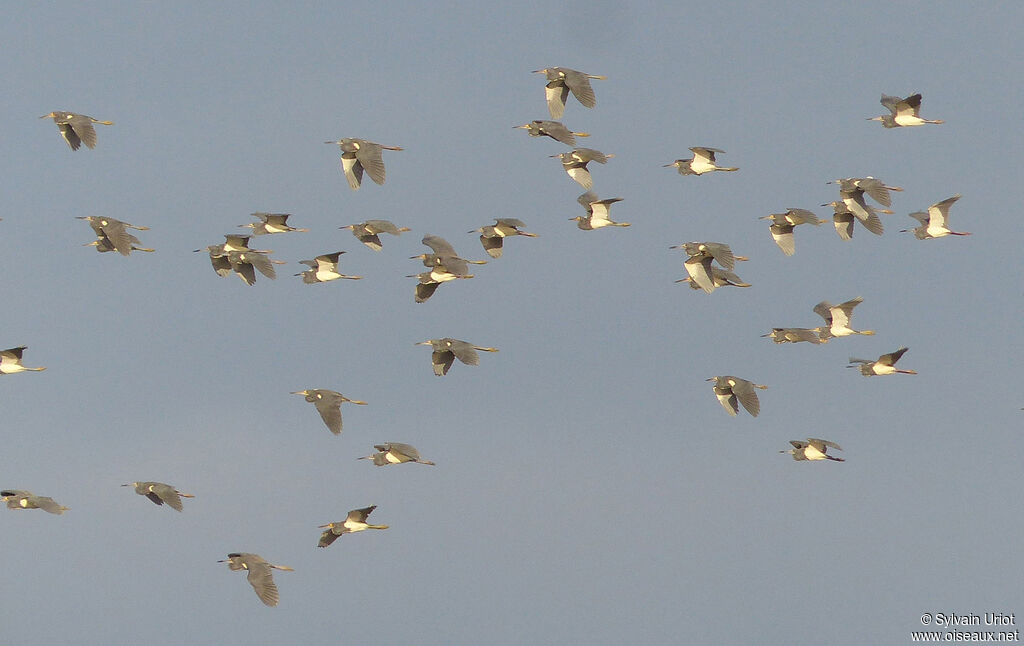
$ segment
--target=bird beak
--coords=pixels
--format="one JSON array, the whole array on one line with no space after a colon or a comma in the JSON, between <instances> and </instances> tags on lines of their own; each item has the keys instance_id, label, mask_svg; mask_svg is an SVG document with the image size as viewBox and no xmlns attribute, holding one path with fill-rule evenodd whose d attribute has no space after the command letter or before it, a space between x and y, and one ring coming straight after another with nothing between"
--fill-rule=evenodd
<instances>
[{"instance_id":1,"label":"bird beak","mask_svg":"<svg viewBox=\"0 0 1024 646\"><path fill-rule=\"evenodd\" d=\"M301 391L292 392L289 394L307 395L308 395L308 390L305 390Z\"/></svg>"},{"instance_id":2,"label":"bird beak","mask_svg":"<svg viewBox=\"0 0 1024 646\"><path fill-rule=\"evenodd\" d=\"M529 128L529 124L525 124L523 125L515 126L514 129L527 129Z\"/></svg>"},{"instance_id":3,"label":"bird beak","mask_svg":"<svg viewBox=\"0 0 1024 646\"><path fill-rule=\"evenodd\" d=\"M431 345L429 341L423 341L425 342L420 342L413 344L416 345Z\"/></svg>"}]
</instances>

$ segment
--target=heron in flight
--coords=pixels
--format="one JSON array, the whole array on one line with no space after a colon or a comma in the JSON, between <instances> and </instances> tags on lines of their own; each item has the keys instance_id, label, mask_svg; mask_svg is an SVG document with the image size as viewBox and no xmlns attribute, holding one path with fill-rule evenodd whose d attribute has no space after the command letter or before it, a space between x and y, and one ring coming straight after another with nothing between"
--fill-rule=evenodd
<instances>
[{"instance_id":1,"label":"heron in flight","mask_svg":"<svg viewBox=\"0 0 1024 646\"><path fill-rule=\"evenodd\" d=\"M772 332L760 336L763 338L771 338L776 344L789 343L807 342L820 345L821 341L817 332L815 329L797 328L773 328Z\"/></svg>"},{"instance_id":2,"label":"heron in flight","mask_svg":"<svg viewBox=\"0 0 1024 646\"><path fill-rule=\"evenodd\" d=\"M298 228L288 225L287 221L291 214L281 213L273 213L255 212L250 215L260 221L239 225L239 228L248 228L252 229L254 235L261 235L291 232L309 232L308 228Z\"/></svg>"},{"instance_id":3,"label":"heron in flight","mask_svg":"<svg viewBox=\"0 0 1024 646\"><path fill-rule=\"evenodd\" d=\"M121 485L134 487L135 493L145 496L157 505L161 505L166 504L173 509L179 512L183 511L183 507L181 498L193 498L193 495L181 492L172 486L164 483L156 482L135 482Z\"/></svg>"},{"instance_id":4,"label":"heron in flight","mask_svg":"<svg viewBox=\"0 0 1024 646\"><path fill-rule=\"evenodd\" d=\"M0 501L5 502L9 509L40 509L52 514L60 515L69 508L58 503L50 497L44 496L38 496L28 491L22 490L2 490L0 493Z\"/></svg>"},{"instance_id":5,"label":"heron in flight","mask_svg":"<svg viewBox=\"0 0 1024 646\"><path fill-rule=\"evenodd\" d=\"M529 123L513 127L517 129L526 129L531 137L546 136L574 148L576 144L575 137L590 137L589 133L583 132L575 132L571 131L559 121L545 120L534 120Z\"/></svg>"},{"instance_id":6,"label":"heron in flight","mask_svg":"<svg viewBox=\"0 0 1024 646\"><path fill-rule=\"evenodd\" d=\"M927 212L916 212L909 214L921 224L917 227L900 232L912 231L917 239L931 239L943 237L950 235L964 236L972 234L965 232L956 232L949 229L948 224L949 211L952 205L963 196L957 193L956 195L934 204L928 208Z\"/></svg>"},{"instance_id":7,"label":"heron in flight","mask_svg":"<svg viewBox=\"0 0 1024 646\"><path fill-rule=\"evenodd\" d=\"M889 375L898 373L903 374L918 374L913 370L904 370L895 368L895 363L908 351L908 347L902 347L893 352L882 355L875 361L850 357L848 367L853 368L859 368L862 375L867 376Z\"/></svg>"},{"instance_id":8,"label":"heron in flight","mask_svg":"<svg viewBox=\"0 0 1024 646\"><path fill-rule=\"evenodd\" d=\"M752 417L757 417L760 409L759 400L755 389L768 389L765 385L756 384L748 380L732 376L714 376L705 381L714 382L713 390L719 402L730 416L737 416L740 404Z\"/></svg>"},{"instance_id":9,"label":"heron in flight","mask_svg":"<svg viewBox=\"0 0 1024 646\"><path fill-rule=\"evenodd\" d=\"M852 335L875 335L874 330L866 330L860 331L850 328L850 318L852 317L853 309L863 301L863 297L858 297L837 305L833 305L827 301L823 301L814 306L813 311L823 318L826 324L825 326L818 328L819 338L823 344L833 337L840 337Z\"/></svg>"},{"instance_id":10,"label":"heron in flight","mask_svg":"<svg viewBox=\"0 0 1024 646\"><path fill-rule=\"evenodd\" d=\"M479 356L476 351L493 352L498 352L498 348L477 346L467 342L447 337L438 339L433 339L417 343L414 345L430 345L433 351L431 359L434 375L439 376L446 375L456 358L464 364L474 366L479 365Z\"/></svg>"},{"instance_id":11,"label":"heron in flight","mask_svg":"<svg viewBox=\"0 0 1024 646\"><path fill-rule=\"evenodd\" d=\"M379 219L371 219L361 223L346 225L338 228L343 229L350 229L355 237L366 246L375 251L379 251L383 248L378 234L384 233L397 236L404 232L410 231L409 227L399 227L387 220Z\"/></svg>"},{"instance_id":12,"label":"heron in flight","mask_svg":"<svg viewBox=\"0 0 1024 646\"><path fill-rule=\"evenodd\" d=\"M27 371L44 371L46 367L27 367L22 364L22 359L23 353L27 346L19 346L0 351L0 375L11 374Z\"/></svg>"},{"instance_id":13,"label":"heron in flight","mask_svg":"<svg viewBox=\"0 0 1024 646\"><path fill-rule=\"evenodd\" d=\"M404 149L397 146L388 146L358 138L345 138L334 141L327 141L323 143L339 145L341 152L341 162L342 170L352 190L356 190L360 188L364 170L376 184L381 185L385 182L386 174L382 156L382 150L400 151Z\"/></svg>"},{"instance_id":14,"label":"heron in flight","mask_svg":"<svg viewBox=\"0 0 1024 646\"><path fill-rule=\"evenodd\" d=\"M113 125L113 121L103 121L84 115L66 111L54 111L39 118L51 118L58 126L61 135L73 151L78 150L83 142L89 150L96 147L97 137L93 124Z\"/></svg>"},{"instance_id":15,"label":"heron in flight","mask_svg":"<svg viewBox=\"0 0 1024 646\"><path fill-rule=\"evenodd\" d=\"M803 224L811 224L817 227L821 222L814 213L806 209L790 208L784 213L762 216L758 219L771 219L770 231L773 239L786 256L792 256L795 252L794 230L796 226Z\"/></svg>"},{"instance_id":16,"label":"heron in flight","mask_svg":"<svg viewBox=\"0 0 1024 646\"><path fill-rule=\"evenodd\" d=\"M487 225L467 233L480 233L480 241L487 254L493 258L498 258L502 256L504 238L519 235L529 237L537 237L537 234L526 232L520 228L526 226L522 221L514 218L497 218L494 225Z\"/></svg>"},{"instance_id":17,"label":"heron in flight","mask_svg":"<svg viewBox=\"0 0 1024 646\"><path fill-rule=\"evenodd\" d=\"M673 163L664 165L664 167L676 167L680 175L701 175L709 172L718 171L738 171L739 167L720 167L716 165L716 153L725 153L725 151L716 148L696 146L688 148L693 152L693 157L689 159L677 159Z\"/></svg>"},{"instance_id":18,"label":"heron in flight","mask_svg":"<svg viewBox=\"0 0 1024 646\"><path fill-rule=\"evenodd\" d=\"M791 440L790 444L794 447L790 449L781 451L779 453L787 453L792 455L794 460L798 461L813 460L827 460L843 462L845 459L832 456L827 454L828 447L838 450L842 450L839 445L831 441L813 438L809 438L805 441L797 440Z\"/></svg>"},{"instance_id":19,"label":"heron in flight","mask_svg":"<svg viewBox=\"0 0 1024 646\"><path fill-rule=\"evenodd\" d=\"M549 156L553 158L559 158L565 171L569 177L588 190L592 188L593 182L587 164L591 161L606 165L608 159L613 158L615 154L606 154L590 148L576 148L572 151Z\"/></svg>"},{"instance_id":20,"label":"heron in flight","mask_svg":"<svg viewBox=\"0 0 1024 646\"><path fill-rule=\"evenodd\" d=\"M330 545L339 537L344 534L358 532L370 529L383 530L389 529L389 525L374 525L367 522L368 517L376 508L376 504L368 507L349 511L347 517L344 521L332 522L318 527L325 529L318 542L318 547L325 548Z\"/></svg>"},{"instance_id":21,"label":"heron in flight","mask_svg":"<svg viewBox=\"0 0 1024 646\"><path fill-rule=\"evenodd\" d=\"M339 251L332 253L319 255L311 260L301 260L299 264L309 265L310 269L295 275L301 276L305 284L312 284L326 282L339 279L344 279L357 280L363 278L362 276L353 276L342 274L338 271L338 264L340 256L345 251Z\"/></svg>"},{"instance_id":22,"label":"heron in flight","mask_svg":"<svg viewBox=\"0 0 1024 646\"><path fill-rule=\"evenodd\" d=\"M587 215L579 215L569 219L576 221L579 229L584 230L593 230L609 226L620 227L629 227L632 223L624 222L614 222L609 216L611 205L619 201L623 201L623 198L614 198L599 200L597 195L590 190L578 197L577 201L586 209Z\"/></svg>"},{"instance_id":23,"label":"heron in flight","mask_svg":"<svg viewBox=\"0 0 1024 646\"><path fill-rule=\"evenodd\" d=\"M605 76L589 74L568 68L556 67L551 67L532 71L532 73L540 73L545 74L547 82L545 89L546 100L550 115L554 119L561 119L569 92L586 108L593 108L596 104L596 98L589 80L606 80Z\"/></svg>"},{"instance_id":24,"label":"heron in flight","mask_svg":"<svg viewBox=\"0 0 1024 646\"><path fill-rule=\"evenodd\" d=\"M357 459L370 459L375 466L383 466L411 462L428 465L435 465L434 462L422 459L417 449L408 444L393 442L386 442L386 443L374 446L377 452Z\"/></svg>"},{"instance_id":25,"label":"heron in flight","mask_svg":"<svg viewBox=\"0 0 1024 646\"><path fill-rule=\"evenodd\" d=\"M324 389L309 389L301 391L293 392L289 394L303 395L306 401L314 404L327 428L335 435L340 435L342 431L342 420L341 407L342 403L347 402L359 405L368 405L365 401L350 399L335 391Z\"/></svg>"},{"instance_id":26,"label":"heron in flight","mask_svg":"<svg viewBox=\"0 0 1024 646\"><path fill-rule=\"evenodd\" d=\"M290 566L271 564L259 555L251 553L229 553L227 559L217 561L227 563L230 570L235 571L243 569L247 571L247 579L261 601L266 605L272 607L278 605L279 599L278 589L273 579L272 569L277 569L285 571L295 571Z\"/></svg>"},{"instance_id":27,"label":"heron in flight","mask_svg":"<svg viewBox=\"0 0 1024 646\"><path fill-rule=\"evenodd\" d=\"M919 93L903 98L882 94L880 103L889 110L890 114L870 118L866 120L880 121L885 128L907 127L920 126L926 124L943 124L944 120L929 120L919 117L922 95Z\"/></svg>"}]
</instances>

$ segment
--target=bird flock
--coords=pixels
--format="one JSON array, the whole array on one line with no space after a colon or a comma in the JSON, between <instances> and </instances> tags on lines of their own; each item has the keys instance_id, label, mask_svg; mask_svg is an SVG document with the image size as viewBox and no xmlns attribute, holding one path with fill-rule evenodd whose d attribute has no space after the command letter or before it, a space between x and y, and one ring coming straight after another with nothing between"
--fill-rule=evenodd
<instances>
[{"instance_id":1,"label":"bird flock","mask_svg":"<svg viewBox=\"0 0 1024 646\"><path fill-rule=\"evenodd\" d=\"M611 207L624 198L598 198L588 163L607 164L615 155L576 146L576 138L590 137L589 133L572 131L561 122L570 94L584 108L594 108L598 102L590 81L607 78L558 66L533 71L546 76L545 99L551 119L534 120L518 127L533 137L548 137L573 149L548 156L559 159L566 174L586 191L576 199L586 213L570 218L583 231L631 226L611 219ZM234 274L251 287L259 276L276 279L276 265L286 264L271 257L272 250L250 248L252 237L310 231L289 224L290 213L253 212L253 222L236 225L252 232L224 234L224 242L193 250L207 253L214 271L220 276ZM852 240L857 222L875 236L884 234L881 214L892 215L892 193L903 190L872 177L833 179L840 192L836 200L820 206L832 206L835 231L844 242ZM721 242L695 241L671 246L684 252L685 281L695 291L711 294L723 286L750 288L735 272L737 262L749 260ZM413 296L415 303L427 302L443 283L474 278L469 267L489 262L462 257L446 239L426 232L421 241L430 251L409 258L419 260L426 270L406 276L416 279ZM815 327L776 327L763 336L778 344L804 342L820 345L842 337L875 335L875 331L852 328L851 317L864 298L857 297L835 305L823 300L811 309L825 322ZM386 182L383 152L404 150L358 138L344 138L325 142L339 146L341 170L351 190L360 190L364 173L379 186ZM82 216L97 237L82 246L94 246L99 253L154 252L128 230L149 231L149 227L127 223L107 216ZM769 387L731 374L707 378L718 401L730 417L738 415L741 408L756 418L762 408L757 392ZM248 552L231 552L222 561L232 570L246 570L248 582L266 606L277 606L280 597L271 570L293 570ZM430 346L432 370L437 377L446 376L456 360L471 367L479 364L480 352L495 353L498 349L444 336L414 344ZM803 224L818 226L824 221L809 209L791 208L759 217L770 221L770 235L785 256L795 255L795 229ZM54 111L40 118L51 118L72 151L97 146L95 124L110 125L114 123L67 111ZM970 234L949 229L949 210L962 197L958 194L910 215L919 225L905 230L921 240ZM343 434L341 404L368 405L324 387L292 391L313 405L331 434ZM502 259L506 238L538 236L525 230L527 224L515 218L500 218L473 230L490 260ZM868 119L881 122L886 129L944 123L920 117L921 94L902 99L882 94L881 103L890 113ZM322 531L317 546L325 549L344 534L390 527L367 521L377 505L349 510L344 520L318 525ZM309 269L295 274L306 285L363 277L340 273L338 260L345 252L338 249L299 262ZM736 173L740 168L717 166L720 149L707 146L691 146L692 157L665 164L684 176L699 176L718 171ZM345 226L361 244L379 253L384 247L379 234L398 236L411 230L386 220L372 219ZM374 445L375 453L361 457L380 467L411 462L434 466L408 443L386 442ZM70 509L48 497L17 489L3 489L0 498L11 510L39 509L59 516ZM832 440L810 438L788 441L793 447L783 451L798 461L845 461L827 452L842 448ZM123 484L155 503L183 512L182 498L194 498L165 483L148 481ZM902 347L872 360L850 357L848 366L867 376L917 373L895 367L908 349ZM46 369L22 364L25 345L0 351L0 376Z\"/></svg>"}]
</instances>

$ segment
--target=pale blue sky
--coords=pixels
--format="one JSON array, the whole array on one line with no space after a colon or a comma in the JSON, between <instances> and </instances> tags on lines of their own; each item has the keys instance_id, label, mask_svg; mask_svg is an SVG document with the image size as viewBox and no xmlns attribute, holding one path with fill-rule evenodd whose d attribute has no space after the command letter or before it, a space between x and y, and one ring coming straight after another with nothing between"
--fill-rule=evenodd
<instances>
[{"instance_id":1,"label":"pale blue sky","mask_svg":"<svg viewBox=\"0 0 1024 646\"><path fill-rule=\"evenodd\" d=\"M1021 394L1020 180L1021 8L1014 3L810 3L786 9L760 3L585 3L479 6L467 3L298 3L10 3L0 24L3 138L0 242L1 347L28 345L24 363L49 370L0 378L5 416L0 486L33 490L72 507L64 516L0 510L6 558L0 596L0 642L19 645L368 643L373 644L884 644L908 642L922 612L1024 612L1020 582ZM578 231L579 188L550 156L568 148L512 127L547 115L540 67L562 66L602 75L593 111L569 101L563 122L593 135L580 143L617 156L592 171L599 196L625 198L612 210L630 229ZM882 238L862 230L843 243L829 224L797 229L796 256L784 257L758 217L798 206L828 217L837 178L870 175L899 186ZM485 258L473 230L498 217L520 217L539 238L509 240L503 256L415 305L412 279L423 233L445 236L466 258ZM259 238L282 261L277 281L218 278L197 248L219 242L255 211L282 211L313 232ZM724 241L751 260L736 269L754 287L701 294L678 284L683 258L668 246L691 240ZM853 322L878 334L788 347L759 338L774 326L815 327L814 303L864 297ZM349 190L329 139L360 137L406 149L385 154L388 183ZM80 246L92 233L76 216L103 214L152 228L138 237L158 251L125 258ZM251 551L296 570L276 573L281 603L262 606L243 577L216 561L232 551ZM766 384L759 418L726 416L705 378L728 373ZM438 379L419 341L443 335L501 349ZM915 224L906 214L960 192L950 223L973 236L920 242L897 231ZM864 119L881 114L880 94L924 94L922 114L945 125L889 130ZM68 109L103 119L97 149L71 152L43 113ZM329 387L370 405L345 407L345 434L335 438L294 390ZM371 503L389 530L346 536L320 551L317 526ZM689 178L663 167L697 144L725 149L719 161L742 170ZM367 278L308 286L295 277L301 259L339 249L344 270ZM374 254L337 226L382 217L413 229ZM438 465L376 468L357 459L382 441L409 442ZM911 348L900 364L921 374L867 379L844 367L849 356L873 358L903 345ZM796 463L778 451L809 435L839 442L846 463ZM151 504L120 483L159 480L196 495L181 514Z\"/></svg>"}]
</instances>

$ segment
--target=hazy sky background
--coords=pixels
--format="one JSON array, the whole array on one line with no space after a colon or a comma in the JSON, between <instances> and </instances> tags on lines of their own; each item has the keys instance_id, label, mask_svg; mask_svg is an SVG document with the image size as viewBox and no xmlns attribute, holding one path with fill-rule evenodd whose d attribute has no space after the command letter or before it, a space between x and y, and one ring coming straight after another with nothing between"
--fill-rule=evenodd
<instances>
[{"instance_id":1,"label":"hazy sky background","mask_svg":"<svg viewBox=\"0 0 1024 646\"><path fill-rule=\"evenodd\" d=\"M26 344L25 363L48 371L0 377L4 415L0 487L28 489L72 507L64 516L0 509L4 572L0 593L0 642L19 645L368 643L375 644L895 644L908 642L923 612L1024 612L1021 582L1021 215L1021 6L1015 3L700 3L537 2L496 8L470 3L61 3L8 3L0 24L3 138L0 240L0 348ZM631 228L580 232L572 221L581 190L550 157L569 148L512 127L547 115L540 69L549 65L602 74L594 110L569 100L563 122L593 135L579 144L617 155L606 166L592 165L596 191ZM423 233L442 235L466 258L486 258L473 230L498 217L520 217L540 238L507 240L504 255L417 305L412 290ZM313 231L254 239L283 261L277 280L218 278L200 247L219 243L254 211L284 211ZM852 242L841 242L831 225L832 179L868 175L900 187L880 238L859 227ZM721 241L751 259L736 269L754 287L704 294L672 281L685 275L674 243ZM865 297L852 322L878 335L837 339L824 346L776 345L760 337L774 326L816 327L815 303ZM406 149L385 154L388 183L349 190L329 139L360 137ZM82 215L106 215L152 228L137 235L155 254L97 254ZM264 608L240 574L215 561L245 550L296 569L275 574L282 602ZM726 373L766 384L759 418L726 416L705 378ZM436 379L421 341L445 335L501 349ZM916 224L906 215L960 192L950 225L974 236L920 241L898 230ZM792 207L812 209L829 222L796 231L796 256L785 258L758 217ZM946 124L889 130L864 119L883 113L879 95L924 93L922 115ZM45 113L67 109L103 119L96 150L70 151ZM344 407L345 432L335 438L295 390L328 387L370 404ZM317 527L371 503L389 530L346 536L320 551ZM375 254L338 226L382 217L413 229ZM341 249L343 270L366 279L304 286L297 260ZM723 148L719 162L742 170L687 178L663 167L698 145ZM844 367L850 356L873 358L904 345L910 348L899 364L921 374L866 378ZM195 495L181 514L151 504L120 483L161 480ZM374 466L358 459L383 441L410 442L437 465ZM842 444L846 463L798 462L777 452L808 436Z\"/></svg>"}]
</instances>

